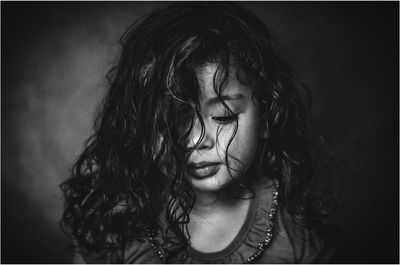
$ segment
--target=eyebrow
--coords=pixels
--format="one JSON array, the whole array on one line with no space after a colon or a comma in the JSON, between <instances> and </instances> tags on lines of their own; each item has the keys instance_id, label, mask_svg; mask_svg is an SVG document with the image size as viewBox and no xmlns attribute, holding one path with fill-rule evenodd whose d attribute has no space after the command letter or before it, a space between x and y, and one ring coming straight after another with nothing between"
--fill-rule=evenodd
<instances>
[{"instance_id":1,"label":"eyebrow","mask_svg":"<svg viewBox=\"0 0 400 265\"><path fill-rule=\"evenodd\" d=\"M244 96L243 94L234 94L232 95L221 95L221 97L215 97L209 98L206 102L207 105L214 105L220 103L221 103L221 98L223 101L238 100L239 100L245 97Z\"/></svg>"}]
</instances>

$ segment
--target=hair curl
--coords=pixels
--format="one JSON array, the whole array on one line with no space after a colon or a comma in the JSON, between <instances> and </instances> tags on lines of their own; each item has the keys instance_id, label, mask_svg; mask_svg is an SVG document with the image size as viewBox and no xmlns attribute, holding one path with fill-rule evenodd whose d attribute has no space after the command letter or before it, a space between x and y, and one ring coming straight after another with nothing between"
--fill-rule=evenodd
<instances>
[{"instance_id":1,"label":"hair curl","mask_svg":"<svg viewBox=\"0 0 400 265\"><path fill-rule=\"evenodd\" d=\"M115 250L131 240L141 240L149 233L154 233L161 229L160 217L164 214L168 225L166 234L169 242L172 256L190 243L185 232L195 197L190 185L184 176L188 154L185 142L193 126L195 117L199 118L198 86L196 74L196 68L208 62L217 62L220 73L226 73L232 65L245 74L244 82L248 82L262 107L261 124L268 137L261 142L254 164L269 177L283 180L281 201L296 224L318 230L322 227L327 216L333 212L332 200L324 193L326 174L320 170L322 150L316 139L323 139L312 128L309 118L309 111L301 99L309 93L293 76L289 68L277 55L271 35L263 23L248 11L235 5L226 3L179 3L157 11L143 18L130 27L121 38L122 51L117 66L109 72L110 87L95 122L94 133L88 140L82 153L73 166L72 177L61 185L67 203L61 224L81 247L89 251ZM220 96L218 87L215 92Z\"/></svg>"}]
</instances>

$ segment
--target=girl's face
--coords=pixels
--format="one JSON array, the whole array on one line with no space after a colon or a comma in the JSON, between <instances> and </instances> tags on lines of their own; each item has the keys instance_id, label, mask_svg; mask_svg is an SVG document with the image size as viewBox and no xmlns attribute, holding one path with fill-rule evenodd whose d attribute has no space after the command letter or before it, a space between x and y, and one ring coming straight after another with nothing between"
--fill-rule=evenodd
<instances>
[{"instance_id":1,"label":"girl's face","mask_svg":"<svg viewBox=\"0 0 400 265\"><path fill-rule=\"evenodd\" d=\"M232 112L228 110L218 98L214 89L213 80L217 68L217 64L208 64L198 68L197 75L200 87L200 109L201 116L204 122L204 136L202 140L190 156L187 167L188 175L195 190L212 192L221 190L234 179L239 179L244 175L252 163L256 152L258 142L259 130L259 117L258 113L257 102L252 96L252 89L240 83L236 76L236 71L230 70L229 76L224 83L221 89L220 93L226 104ZM197 119L189 137L188 148L194 147L201 137L201 123ZM226 161L226 156L228 156L228 164ZM235 115L238 121L236 123Z\"/></svg>"}]
</instances>

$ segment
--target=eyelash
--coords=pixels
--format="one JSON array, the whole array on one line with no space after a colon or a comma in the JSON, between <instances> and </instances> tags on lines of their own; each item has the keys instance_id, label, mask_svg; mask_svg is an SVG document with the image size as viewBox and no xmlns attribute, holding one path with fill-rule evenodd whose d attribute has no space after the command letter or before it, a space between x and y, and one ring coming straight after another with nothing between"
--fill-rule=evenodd
<instances>
[{"instance_id":1,"label":"eyelash","mask_svg":"<svg viewBox=\"0 0 400 265\"><path fill-rule=\"evenodd\" d=\"M236 120L237 119L238 113L236 114L234 114L230 116L221 116L213 117L211 118L217 122L217 123L222 124L228 124Z\"/></svg>"}]
</instances>

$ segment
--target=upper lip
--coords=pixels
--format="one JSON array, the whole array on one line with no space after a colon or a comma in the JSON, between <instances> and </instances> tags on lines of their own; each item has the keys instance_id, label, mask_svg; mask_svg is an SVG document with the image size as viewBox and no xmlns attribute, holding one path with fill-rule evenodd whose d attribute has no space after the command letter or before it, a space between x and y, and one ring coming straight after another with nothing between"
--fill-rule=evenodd
<instances>
[{"instance_id":1,"label":"upper lip","mask_svg":"<svg viewBox=\"0 0 400 265\"><path fill-rule=\"evenodd\" d=\"M214 162L202 161L200 162L194 162L188 163L188 167L191 168L192 168L196 169L214 165L221 164L218 162Z\"/></svg>"}]
</instances>

